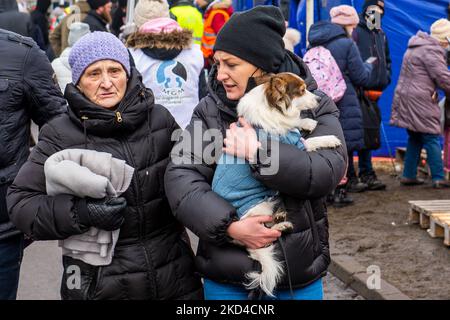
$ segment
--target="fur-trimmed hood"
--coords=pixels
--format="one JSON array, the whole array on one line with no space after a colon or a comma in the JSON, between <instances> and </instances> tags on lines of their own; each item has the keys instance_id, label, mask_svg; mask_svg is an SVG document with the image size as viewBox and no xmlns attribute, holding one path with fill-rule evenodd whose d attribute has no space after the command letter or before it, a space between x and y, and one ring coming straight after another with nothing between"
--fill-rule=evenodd
<instances>
[{"instance_id":1,"label":"fur-trimmed hood","mask_svg":"<svg viewBox=\"0 0 450 320\"><path fill-rule=\"evenodd\" d=\"M138 49L147 48L155 48L171 50L172 49L176 49L181 50L189 48L192 44L193 40L192 31L190 30L184 30L180 31L173 31L169 33L164 32L158 33L146 33L136 32L130 35L126 43L127 47Z\"/></svg>"}]
</instances>

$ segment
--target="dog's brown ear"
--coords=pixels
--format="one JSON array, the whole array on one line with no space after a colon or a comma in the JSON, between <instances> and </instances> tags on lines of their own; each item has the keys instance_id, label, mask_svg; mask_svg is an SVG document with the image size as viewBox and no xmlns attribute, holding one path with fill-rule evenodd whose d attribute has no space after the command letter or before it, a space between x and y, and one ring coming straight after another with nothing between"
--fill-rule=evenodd
<instances>
[{"instance_id":1,"label":"dog's brown ear","mask_svg":"<svg viewBox=\"0 0 450 320\"><path fill-rule=\"evenodd\" d=\"M287 94L288 84L282 77L276 76L272 76L266 86L266 95L268 102L271 107L276 108L281 112L283 112L282 107L287 105L289 98Z\"/></svg>"},{"instance_id":2,"label":"dog's brown ear","mask_svg":"<svg viewBox=\"0 0 450 320\"><path fill-rule=\"evenodd\" d=\"M297 97L304 95L306 91L306 85L303 81L297 81L289 82L287 89L288 96Z\"/></svg>"},{"instance_id":3,"label":"dog's brown ear","mask_svg":"<svg viewBox=\"0 0 450 320\"><path fill-rule=\"evenodd\" d=\"M272 76L274 76L274 74L268 73L270 74L265 74L261 76L255 77L254 78L256 85L258 85L258 86L265 83L269 82Z\"/></svg>"}]
</instances>

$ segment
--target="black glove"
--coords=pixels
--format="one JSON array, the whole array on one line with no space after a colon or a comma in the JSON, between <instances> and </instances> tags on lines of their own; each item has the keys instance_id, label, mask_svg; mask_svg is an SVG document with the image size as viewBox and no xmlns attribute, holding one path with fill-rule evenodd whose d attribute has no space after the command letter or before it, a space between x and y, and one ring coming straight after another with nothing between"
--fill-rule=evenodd
<instances>
[{"instance_id":1,"label":"black glove","mask_svg":"<svg viewBox=\"0 0 450 320\"><path fill-rule=\"evenodd\" d=\"M80 199L80 203L78 207L78 214L80 221L80 223L86 226L92 226L102 230L111 231L119 229L124 221L123 211L127 204L125 198L121 197L116 198L112 197L106 197L102 199L91 199L93 198Z\"/></svg>"}]
</instances>

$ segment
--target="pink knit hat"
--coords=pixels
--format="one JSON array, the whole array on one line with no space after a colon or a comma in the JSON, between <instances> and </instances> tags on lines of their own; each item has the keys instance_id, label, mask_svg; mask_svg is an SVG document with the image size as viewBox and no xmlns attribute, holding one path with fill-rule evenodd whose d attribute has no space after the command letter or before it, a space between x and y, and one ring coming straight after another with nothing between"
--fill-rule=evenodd
<instances>
[{"instance_id":1,"label":"pink knit hat","mask_svg":"<svg viewBox=\"0 0 450 320\"><path fill-rule=\"evenodd\" d=\"M139 32L144 33L160 33L162 32L169 33L176 30L177 31L182 31L182 29L178 23L174 20L170 18L158 18L154 19L151 19L146 22L139 28Z\"/></svg>"},{"instance_id":2,"label":"pink knit hat","mask_svg":"<svg viewBox=\"0 0 450 320\"><path fill-rule=\"evenodd\" d=\"M345 5L341 5L339 6L333 7L330 11L331 22L342 26L355 25L359 24L359 18L358 14L355 9L351 6Z\"/></svg>"}]
</instances>

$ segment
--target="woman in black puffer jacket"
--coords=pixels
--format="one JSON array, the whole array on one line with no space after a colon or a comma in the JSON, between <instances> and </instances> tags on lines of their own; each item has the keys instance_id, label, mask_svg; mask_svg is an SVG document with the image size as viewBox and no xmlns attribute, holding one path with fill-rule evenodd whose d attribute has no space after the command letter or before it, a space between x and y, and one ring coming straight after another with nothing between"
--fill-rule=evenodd
<instances>
[{"instance_id":1,"label":"woman in black puffer jacket","mask_svg":"<svg viewBox=\"0 0 450 320\"><path fill-rule=\"evenodd\" d=\"M153 95L142 83L139 73L130 67L127 50L120 41L109 33L96 32L83 37L73 48L69 59L72 69L73 84L67 86L65 96L69 104L68 113L56 118L43 127L37 145L10 188L7 200L11 219L19 229L37 240L50 240L63 239L86 232L91 226L100 227L92 207L97 206L108 219L100 221L105 230L114 230L120 227L120 234L111 264L97 267L67 256L63 257L64 271L60 295L65 299L202 299L201 279L194 275L193 253L184 239L185 229L173 217L164 192L164 174L172 147L171 136L177 125L168 111L160 105L155 105ZM131 185L123 195L127 203L125 209L108 206L107 202L87 200L64 194L53 196L47 196L44 172L44 164L48 156L66 148L88 149L110 153L113 157L124 160L135 169ZM73 272L69 266L79 266L81 273L81 289L70 289L67 285Z\"/></svg>"},{"instance_id":2,"label":"woman in black puffer jacket","mask_svg":"<svg viewBox=\"0 0 450 320\"><path fill-rule=\"evenodd\" d=\"M231 239L240 240L249 248L260 248L275 242L280 259L286 262L284 275L278 286L278 298L290 298L289 288L293 289L294 299L319 299L323 296L321 278L326 274L330 259L328 239L328 223L324 198L337 185L344 174L347 158L345 145L335 149L323 149L316 152L307 152L286 144L279 144L279 171L271 175L264 175L264 158L253 166L253 175L267 186L280 192L288 214L288 219L295 226L292 233L280 236L278 232L264 227L260 217L251 217L237 221L236 209L212 190L211 185L215 169L215 162L204 157L211 154L211 139L202 133L211 129L219 129L223 136L227 135L227 148L230 136L247 135L244 128L232 128L226 133L232 123L237 121L236 106L243 94L253 87L252 76L258 76L263 72L293 72L302 77L310 90L321 97L319 106L307 115L319 122L311 136L334 135L344 142L342 130L338 120L339 112L331 99L317 90L317 86L305 64L295 55L285 51L282 38L285 31L284 19L279 9L272 6L259 6L251 10L235 14L222 29L217 38L215 46L215 65L212 69L209 80L210 94L201 100L194 112L190 125L186 128L180 141L174 148L172 160L167 169L165 183L167 195L175 216L200 238L196 261L197 270L205 279L205 299L245 299L247 295L242 284L246 282L245 274L259 269L259 263L249 258L246 249L232 244ZM215 150L222 150L222 138L215 138ZM221 154L212 154L213 158L218 159ZM284 244L285 255L281 247L280 243Z\"/></svg>"}]
</instances>

